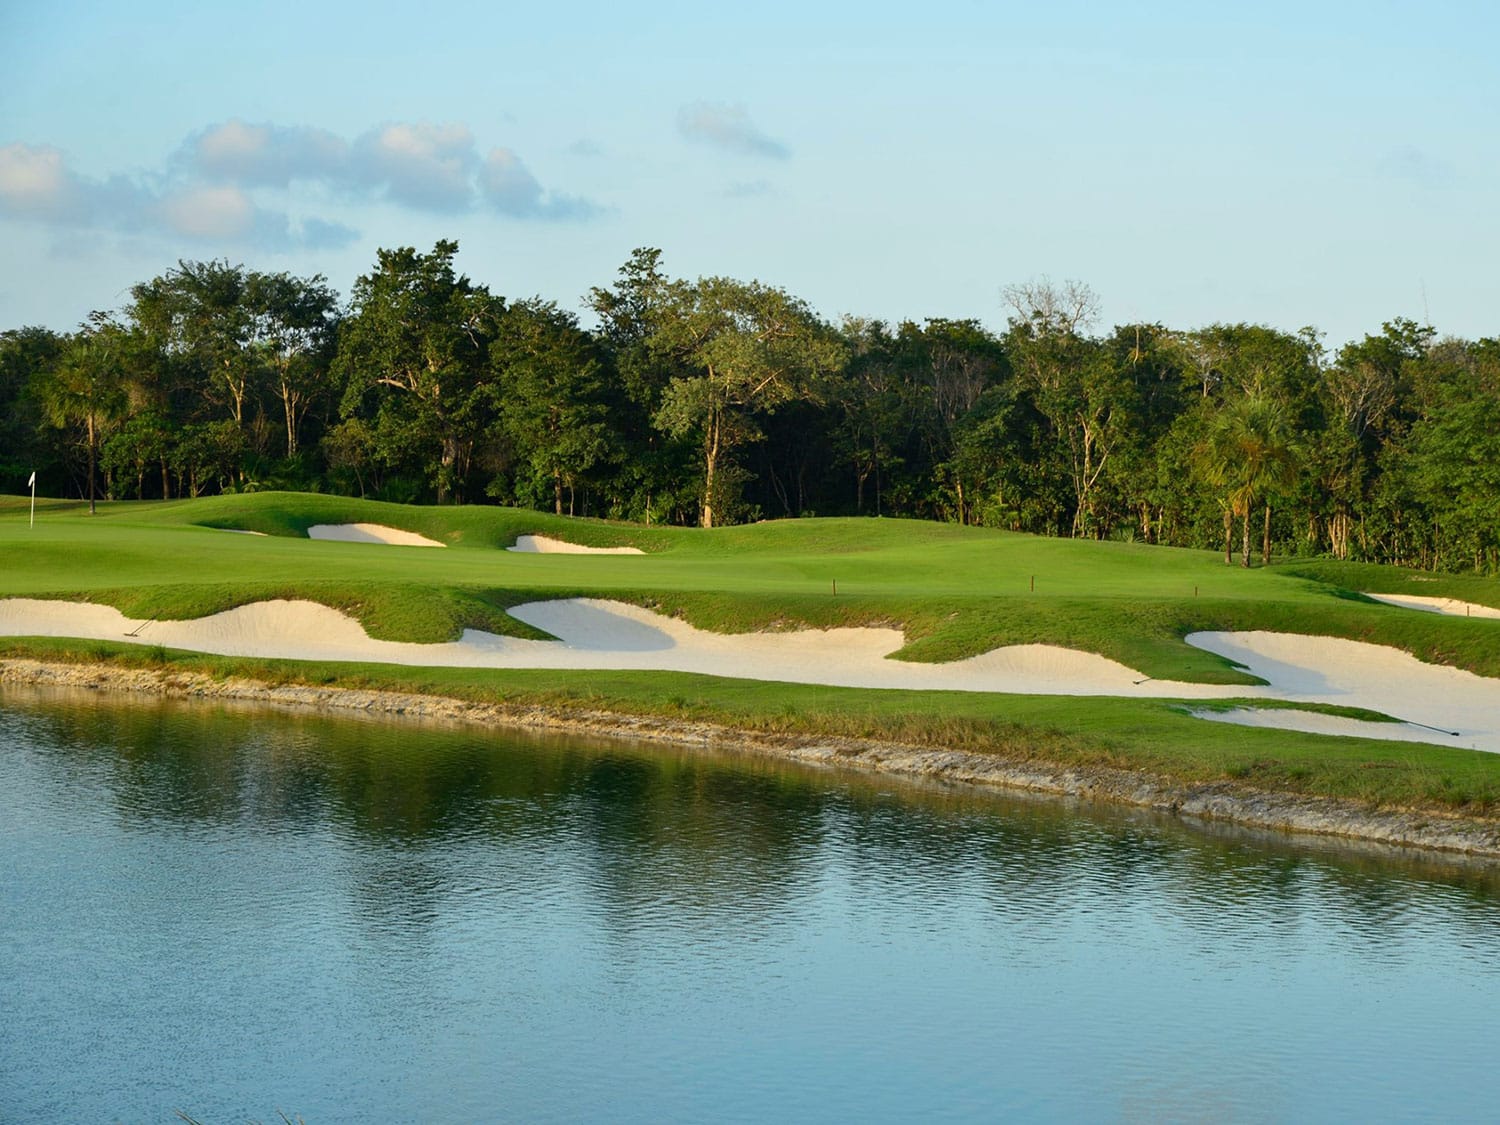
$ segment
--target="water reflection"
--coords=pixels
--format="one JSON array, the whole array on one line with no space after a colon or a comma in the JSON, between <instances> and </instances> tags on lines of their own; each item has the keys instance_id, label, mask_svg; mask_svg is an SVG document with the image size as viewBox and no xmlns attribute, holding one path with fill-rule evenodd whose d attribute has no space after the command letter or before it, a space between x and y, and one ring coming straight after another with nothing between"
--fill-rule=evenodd
<instances>
[{"instance_id":1,"label":"water reflection","mask_svg":"<svg viewBox=\"0 0 1500 1125\"><path fill-rule=\"evenodd\" d=\"M23 1119L65 1104L85 1118L160 1116L173 1105L263 1119L278 1105L324 1119L489 1117L501 1098L510 1117L814 1117L980 1115L1288 1117L1412 1097L1451 1116L1490 1103L1496 1080L1475 1080L1500 987L1500 877L1493 867L1210 826L1196 830L1140 811L892 784L741 758L226 706L8 690L0 696L0 831L16 867L5 879L0 978L17 982L0 1035L0 1092Z\"/></svg>"}]
</instances>

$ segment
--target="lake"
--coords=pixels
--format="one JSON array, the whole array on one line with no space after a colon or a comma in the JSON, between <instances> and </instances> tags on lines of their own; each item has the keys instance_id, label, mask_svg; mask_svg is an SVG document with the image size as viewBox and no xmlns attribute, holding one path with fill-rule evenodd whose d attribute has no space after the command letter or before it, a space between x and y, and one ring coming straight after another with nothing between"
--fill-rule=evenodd
<instances>
[{"instance_id":1,"label":"lake","mask_svg":"<svg viewBox=\"0 0 1500 1125\"><path fill-rule=\"evenodd\" d=\"M1176 1120L1493 1120L1500 1105L1500 873L1490 866L1179 822L1138 811L918 786L733 756L241 707L10 688L0 691L0 1118L19 1122L198 1121L355 1121Z\"/></svg>"}]
</instances>

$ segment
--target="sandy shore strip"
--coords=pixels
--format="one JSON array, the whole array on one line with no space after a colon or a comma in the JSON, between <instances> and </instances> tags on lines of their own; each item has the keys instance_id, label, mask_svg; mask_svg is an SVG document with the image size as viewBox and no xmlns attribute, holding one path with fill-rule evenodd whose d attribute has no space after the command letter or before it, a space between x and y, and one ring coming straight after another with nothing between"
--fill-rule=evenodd
<instances>
[{"instance_id":1,"label":"sandy shore strip","mask_svg":"<svg viewBox=\"0 0 1500 1125\"><path fill-rule=\"evenodd\" d=\"M1260 698L1365 708L1419 726L1423 741L1500 753L1500 680L1423 662L1392 648L1333 638L1258 632L1192 634L1187 642L1227 658L1267 682L1265 686L1211 685L1150 679L1105 657L1049 645L1007 646L957 662L926 664L887 659L904 643L901 631L890 628L848 628L726 635L713 633L630 604L596 599L574 599L527 603L510 609L512 616L558 639L540 642L466 629L457 642L426 644L372 640L356 620L336 610L310 601L277 600L255 603L191 621L144 621L126 618L112 607L34 599L0 599L0 635L65 637L116 641L232 656L450 667L672 671L748 679L848 687L1181 699ZM1325 715L1279 711L1275 723L1325 734ZM1266 725L1262 713L1253 711L1224 718Z\"/></svg>"},{"instance_id":2,"label":"sandy shore strip","mask_svg":"<svg viewBox=\"0 0 1500 1125\"><path fill-rule=\"evenodd\" d=\"M714 751L750 752L816 766L858 770L981 788L998 788L1146 808L1204 825L1228 825L1404 848L1420 848L1487 865L1500 859L1500 823L1428 810L1376 809L1355 801L1267 792L1233 782L1186 784L1135 771L1007 759L1003 754L960 751L864 738L776 734L706 723L599 710L474 703L441 696L347 688L267 684L243 678L222 679L182 670L138 669L0 659L0 683L92 691L114 691L197 700L215 699L421 720L462 723L658 743Z\"/></svg>"},{"instance_id":3,"label":"sandy shore strip","mask_svg":"<svg viewBox=\"0 0 1500 1125\"><path fill-rule=\"evenodd\" d=\"M615 547L593 547L576 544L545 536L535 535L519 535L514 544L505 550L521 553L566 554L640 555L644 553L641 549L629 546Z\"/></svg>"},{"instance_id":4,"label":"sandy shore strip","mask_svg":"<svg viewBox=\"0 0 1500 1125\"><path fill-rule=\"evenodd\" d=\"M310 539L346 542L429 547L447 547L445 544L416 533L372 523L354 523L350 524L319 524L310 526L307 530L307 535Z\"/></svg>"},{"instance_id":5,"label":"sandy shore strip","mask_svg":"<svg viewBox=\"0 0 1500 1125\"><path fill-rule=\"evenodd\" d=\"M1500 609L1493 607L1446 597L1366 593L1365 596L1388 605L1449 616L1500 619Z\"/></svg>"}]
</instances>

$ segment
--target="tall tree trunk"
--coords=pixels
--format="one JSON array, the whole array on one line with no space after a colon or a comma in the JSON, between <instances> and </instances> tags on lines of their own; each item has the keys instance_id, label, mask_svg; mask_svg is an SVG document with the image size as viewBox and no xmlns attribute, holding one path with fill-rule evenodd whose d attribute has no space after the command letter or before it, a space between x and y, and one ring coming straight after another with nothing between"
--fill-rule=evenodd
<instances>
[{"instance_id":1,"label":"tall tree trunk","mask_svg":"<svg viewBox=\"0 0 1500 1125\"><path fill-rule=\"evenodd\" d=\"M720 439L720 423L718 411L714 410L711 414L705 437L705 473L704 496L700 522L702 527L711 529L714 525L714 491Z\"/></svg>"},{"instance_id":2,"label":"tall tree trunk","mask_svg":"<svg viewBox=\"0 0 1500 1125\"><path fill-rule=\"evenodd\" d=\"M224 370L223 375L232 400L232 415L237 427L243 427L243 414L244 400L246 396L246 382L242 379L237 382L233 375L231 363L224 359Z\"/></svg>"},{"instance_id":3,"label":"tall tree trunk","mask_svg":"<svg viewBox=\"0 0 1500 1125\"><path fill-rule=\"evenodd\" d=\"M1250 519L1251 505L1246 503L1242 517L1242 546L1241 565L1245 568L1250 568Z\"/></svg>"},{"instance_id":4,"label":"tall tree trunk","mask_svg":"<svg viewBox=\"0 0 1500 1125\"><path fill-rule=\"evenodd\" d=\"M554 481L554 511L556 515L562 516L562 492L563 484L560 470L554 469L553 477Z\"/></svg>"},{"instance_id":5,"label":"tall tree trunk","mask_svg":"<svg viewBox=\"0 0 1500 1125\"><path fill-rule=\"evenodd\" d=\"M283 404L286 433L286 441L287 455L289 459L296 454L298 445L296 420L297 416L298 396L296 391L283 378L280 385L280 394Z\"/></svg>"},{"instance_id":6,"label":"tall tree trunk","mask_svg":"<svg viewBox=\"0 0 1500 1125\"><path fill-rule=\"evenodd\" d=\"M1232 551L1233 512L1231 507L1227 506L1224 509L1224 529L1225 559L1226 565L1233 565Z\"/></svg>"},{"instance_id":7,"label":"tall tree trunk","mask_svg":"<svg viewBox=\"0 0 1500 1125\"><path fill-rule=\"evenodd\" d=\"M96 461L96 430L94 416L91 411L87 416L86 420L88 447L88 484L89 512L91 516L96 513L95 503L96 488L95 483Z\"/></svg>"},{"instance_id":8,"label":"tall tree trunk","mask_svg":"<svg viewBox=\"0 0 1500 1125\"><path fill-rule=\"evenodd\" d=\"M1262 565L1267 567L1270 563L1271 506L1268 499L1265 505L1262 550Z\"/></svg>"},{"instance_id":9,"label":"tall tree trunk","mask_svg":"<svg viewBox=\"0 0 1500 1125\"><path fill-rule=\"evenodd\" d=\"M440 506L448 499L451 479L455 476L459 458L458 440L450 434L445 434L442 439L442 446L437 486L437 502Z\"/></svg>"}]
</instances>

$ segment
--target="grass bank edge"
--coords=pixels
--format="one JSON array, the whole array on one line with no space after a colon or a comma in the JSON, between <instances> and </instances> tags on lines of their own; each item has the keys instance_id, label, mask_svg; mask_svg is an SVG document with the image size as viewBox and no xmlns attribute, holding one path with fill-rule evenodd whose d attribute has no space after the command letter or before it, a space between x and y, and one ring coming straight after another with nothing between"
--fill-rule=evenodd
<instances>
[{"instance_id":1,"label":"grass bank edge","mask_svg":"<svg viewBox=\"0 0 1500 1125\"><path fill-rule=\"evenodd\" d=\"M507 707L590 711L714 724L755 734L872 740L993 755L1017 763L1128 770L1186 785L1225 783L1301 797L1353 800L1373 809L1402 809L1488 821L1500 818L1500 756L1451 747L1316 735L1205 722L1187 713L1200 702L853 689L724 679L686 673L598 672L573 677L546 670L451 669L219 657L124 644L33 638L0 641L0 658L204 674L217 679L242 678L266 685L401 692ZM1263 706L1264 700L1223 701L1225 705ZM1340 709L1305 705L1302 709L1338 714Z\"/></svg>"}]
</instances>

